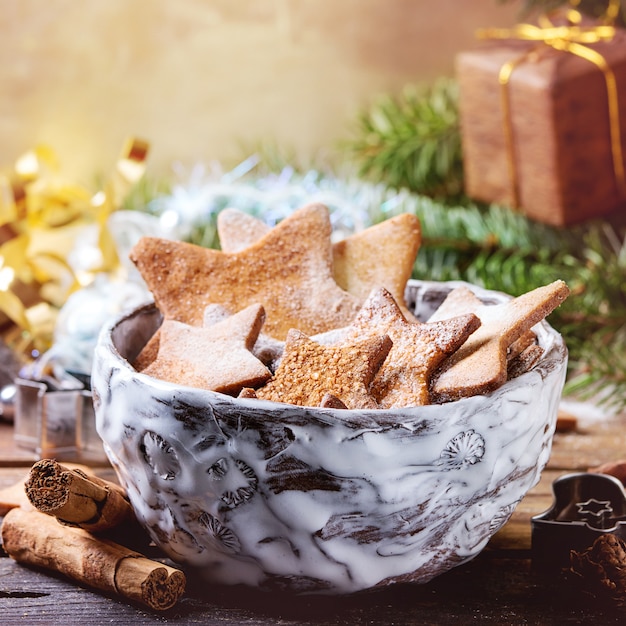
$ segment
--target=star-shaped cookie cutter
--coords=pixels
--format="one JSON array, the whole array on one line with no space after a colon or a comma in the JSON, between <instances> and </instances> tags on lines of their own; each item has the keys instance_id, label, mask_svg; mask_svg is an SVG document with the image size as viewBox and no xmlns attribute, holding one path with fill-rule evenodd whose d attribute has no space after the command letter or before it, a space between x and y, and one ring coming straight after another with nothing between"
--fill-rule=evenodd
<instances>
[{"instance_id":1,"label":"star-shaped cookie cutter","mask_svg":"<svg viewBox=\"0 0 626 626\"><path fill-rule=\"evenodd\" d=\"M547 572L569 567L571 551L583 551L590 547L600 535L610 533L626 540L626 493L622 484L617 478L609 475L588 472L563 475L553 482L554 502L550 509L532 518L532 553L533 567L538 571Z\"/></svg>"}]
</instances>

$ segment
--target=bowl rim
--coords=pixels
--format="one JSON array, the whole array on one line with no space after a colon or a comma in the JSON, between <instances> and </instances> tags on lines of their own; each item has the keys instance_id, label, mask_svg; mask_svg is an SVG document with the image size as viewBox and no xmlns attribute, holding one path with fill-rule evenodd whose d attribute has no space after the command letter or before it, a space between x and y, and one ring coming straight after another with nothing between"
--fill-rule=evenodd
<instances>
[{"instance_id":1,"label":"bowl rim","mask_svg":"<svg viewBox=\"0 0 626 626\"><path fill-rule=\"evenodd\" d=\"M384 417L389 414L391 422L396 418L398 413L408 414L417 412L422 418L426 413L440 411L445 407L490 403L495 395L511 389L514 385L520 387L532 377L539 375L543 378L554 369L560 366L567 367L568 352L563 336L544 319L534 326L539 344L544 348L544 352L537 363L529 370L511 380L506 381L503 385L488 393L469 396L446 402L415 406L384 409L339 409L293 405L260 399L239 398L215 391L197 387L181 385L153 377L136 370L127 357L120 352L113 338L116 330L123 324L143 315L150 314L163 318L155 301L151 300L132 308L121 312L103 326L99 335L94 362L95 370L101 352L108 349L109 357L114 359L117 366L125 370L149 386L164 392L183 392L195 394L194 396L219 399L223 402L235 402L243 408L263 408L267 410L289 407L342 418L342 422L350 421L353 416L358 416L361 424L365 416L382 425L389 420ZM468 287L480 298L492 304L512 299L512 296L501 291L490 289L464 281L439 281L411 279L407 283L407 294L411 290L429 290L443 287L449 291L458 286ZM150 333L145 339L149 339Z\"/></svg>"}]
</instances>

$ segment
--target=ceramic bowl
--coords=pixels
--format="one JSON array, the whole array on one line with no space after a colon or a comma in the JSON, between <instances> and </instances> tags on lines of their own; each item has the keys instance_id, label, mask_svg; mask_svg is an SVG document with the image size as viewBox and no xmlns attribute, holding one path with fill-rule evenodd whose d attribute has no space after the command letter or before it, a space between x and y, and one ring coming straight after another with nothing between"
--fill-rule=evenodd
<instances>
[{"instance_id":1,"label":"ceramic bowl","mask_svg":"<svg viewBox=\"0 0 626 626\"><path fill-rule=\"evenodd\" d=\"M152 303L124 315L103 329L95 353L92 383L98 432L141 523L168 556L212 583L307 593L348 593L409 581L422 583L476 556L508 518L527 491L536 484L549 456L566 369L567 352L561 336L544 321L535 327L544 355L535 367L491 393L443 404L382 411L309 408L232 397L210 391L174 385L137 372L129 365L162 319ZM425 321L453 287L461 283L409 282L406 303ZM468 285L486 302L502 302L509 296Z\"/></svg>"}]
</instances>

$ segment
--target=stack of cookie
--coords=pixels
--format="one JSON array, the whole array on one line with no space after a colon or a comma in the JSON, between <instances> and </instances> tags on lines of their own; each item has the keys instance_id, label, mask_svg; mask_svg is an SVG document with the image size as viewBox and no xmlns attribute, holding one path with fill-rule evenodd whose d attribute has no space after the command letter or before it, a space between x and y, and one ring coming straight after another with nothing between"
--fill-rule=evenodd
<instances>
[{"instance_id":1,"label":"stack of cookie","mask_svg":"<svg viewBox=\"0 0 626 626\"><path fill-rule=\"evenodd\" d=\"M261 221L235 209L227 209L217 217L221 250L208 249L183 242L144 237L130 254L146 282L164 319L162 324L140 353L133 366L142 373L178 384L198 387L233 395L298 405L353 409L406 407L451 401L471 395L488 393L531 367L542 355L531 328L564 301L570 290L560 280L498 305L486 305L465 285L453 290L430 320L419 321L407 307L403 296L421 243L420 221L412 214L399 215L333 244L329 210L319 203L303 207L272 228Z\"/></svg>"}]
</instances>

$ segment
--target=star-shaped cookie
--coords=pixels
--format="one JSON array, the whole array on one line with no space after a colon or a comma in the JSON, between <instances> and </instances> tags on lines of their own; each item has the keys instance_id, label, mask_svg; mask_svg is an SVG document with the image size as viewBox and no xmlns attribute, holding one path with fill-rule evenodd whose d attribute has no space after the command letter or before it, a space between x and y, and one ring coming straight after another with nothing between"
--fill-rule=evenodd
<instances>
[{"instance_id":1,"label":"star-shaped cookie","mask_svg":"<svg viewBox=\"0 0 626 626\"><path fill-rule=\"evenodd\" d=\"M382 287L372 291L352 325L353 336L365 336L371 332L386 333L391 338L393 345L387 358L373 382L372 393L378 400L381 408L394 408L429 404L429 386L431 374L443 360L460 347L481 323L474 314L466 314L442 321L430 323L410 322L406 320L391 293Z\"/></svg>"},{"instance_id":2,"label":"star-shaped cookie","mask_svg":"<svg viewBox=\"0 0 626 626\"><path fill-rule=\"evenodd\" d=\"M221 251L230 253L240 251L254 244L271 230L271 226L266 223L262 220L250 214L235 208L229 207L220 211L217 216L216 227Z\"/></svg>"},{"instance_id":3,"label":"star-shaped cookie","mask_svg":"<svg viewBox=\"0 0 626 626\"><path fill-rule=\"evenodd\" d=\"M406 213L391 218L358 232L333 244L333 276L338 285L363 302L374 287L384 286L393 296L407 318L416 320L404 305L404 294L407 282L410 278L421 242L421 227L419 219L414 215ZM227 208L218 213L217 228L221 249L228 252L237 252L253 244L268 233L271 228L261 220L249 214L234 208Z\"/></svg>"},{"instance_id":4,"label":"star-shaped cookie","mask_svg":"<svg viewBox=\"0 0 626 626\"><path fill-rule=\"evenodd\" d=\"M404 304L404 295L407 283L411 276L421 242L421 229L419 219L412 214L406 213L388 219L333 244L333 274L337 283L343 288L357 297L362 302L366 300L373 288L382 287L389 291L407 318L417 321Z\"/></svg>"},{"instance_id":5,"label":"star-shaped cookie","mask_svg":"<svg viewBox=\"0 0 626 626\"><path fill-rule=\"evenodd\" d=\"M304 406L316 407L322 405L336 408L342 405L349 409L374 409L379 407L369 390L370 385L391 347L391 340L385 334L373 335L337 346L324 346L313 341L298 330L292 329L287 335L284 353L273 379L256 391L256 396L261 399Z\"/></svg>"},{"instance_id":6,"label":"star-shaped cookie","mask_svg":"<svg viewBox=\"0 0 626 626\"><path fill-rule=\"evenodd\" d=\"M271 377L271 373L265 365L252 354L251 350L260 332L265 316L262 305L254 304L239 312L203 327L191 326L175 320L165 319L160 327L157 358L143 370L144 374L178 384L202 388L235 395L244 387L252 387L262 384Z\"/></svg>"},{"instance_id":7,"label":"star-shaped cookie","mask_svg":"<svg viewBox=\"0 0 626 626\"><path fill-rule=\"evenodd\" d=\"M320 204L311 204L300 209L282 221L254 244L232 254L181 242L149 237L141 238L129 254L145 280L165 318L177 320L193 325L200 325L205 306L211 303L221 304L231 311L238 311L254 303L262 303L266 312L265 333L277 339L284 339L291 328L298 328L309 336L349 324L359 310L359 300L338 286L332 275L331 227L328 208Z\"/></svg>"},{"instance_id":8,"label":"star-shaped cookie","mask_svg":"<svg viewBox=\"0 0 626 626\"><path fill-rule=\"evenodd\" d=\"M481 321L481 326L458 351L449 357L442 365L431 385L432 397L439 402L449 401L467 396L487 393L497 388L507 380L507 355L509 346L542 320L566 299L569 294L569 289L563 281L558 280L548 285L540 287L502 304L484 305L475 310Z\"/></svg>"},{"instance_id":9,"label":"star-shaped cookie","mask_svg":"<svg viewBox=\"0 0 626 626\"><path fill-rule=\"evenodd\" d=\"M159 349L160 329L158 329L150 338L132 364L137 371L143 371L155 360ZM224 319L231 314L226 309L220 305L213 304L206 307L203 316L203 326L207 327Z\"/></svg>"},{"instance_id":10,"label":"star-shaped cookie","mask_svg":"<svg viewBox=\"0 0 626 626\"><path fill-rule=\"evenodd\" d=\"M428 321L437 321L449 318L464 313L476 313L482 309L485 304L468 286L461 285L451 290L442 303ZM510 361L515 358L525 350L533 345L536 345L536 335L532 330L528 330L509 346L507 357Z\"/></svg>"}]
</instances>

